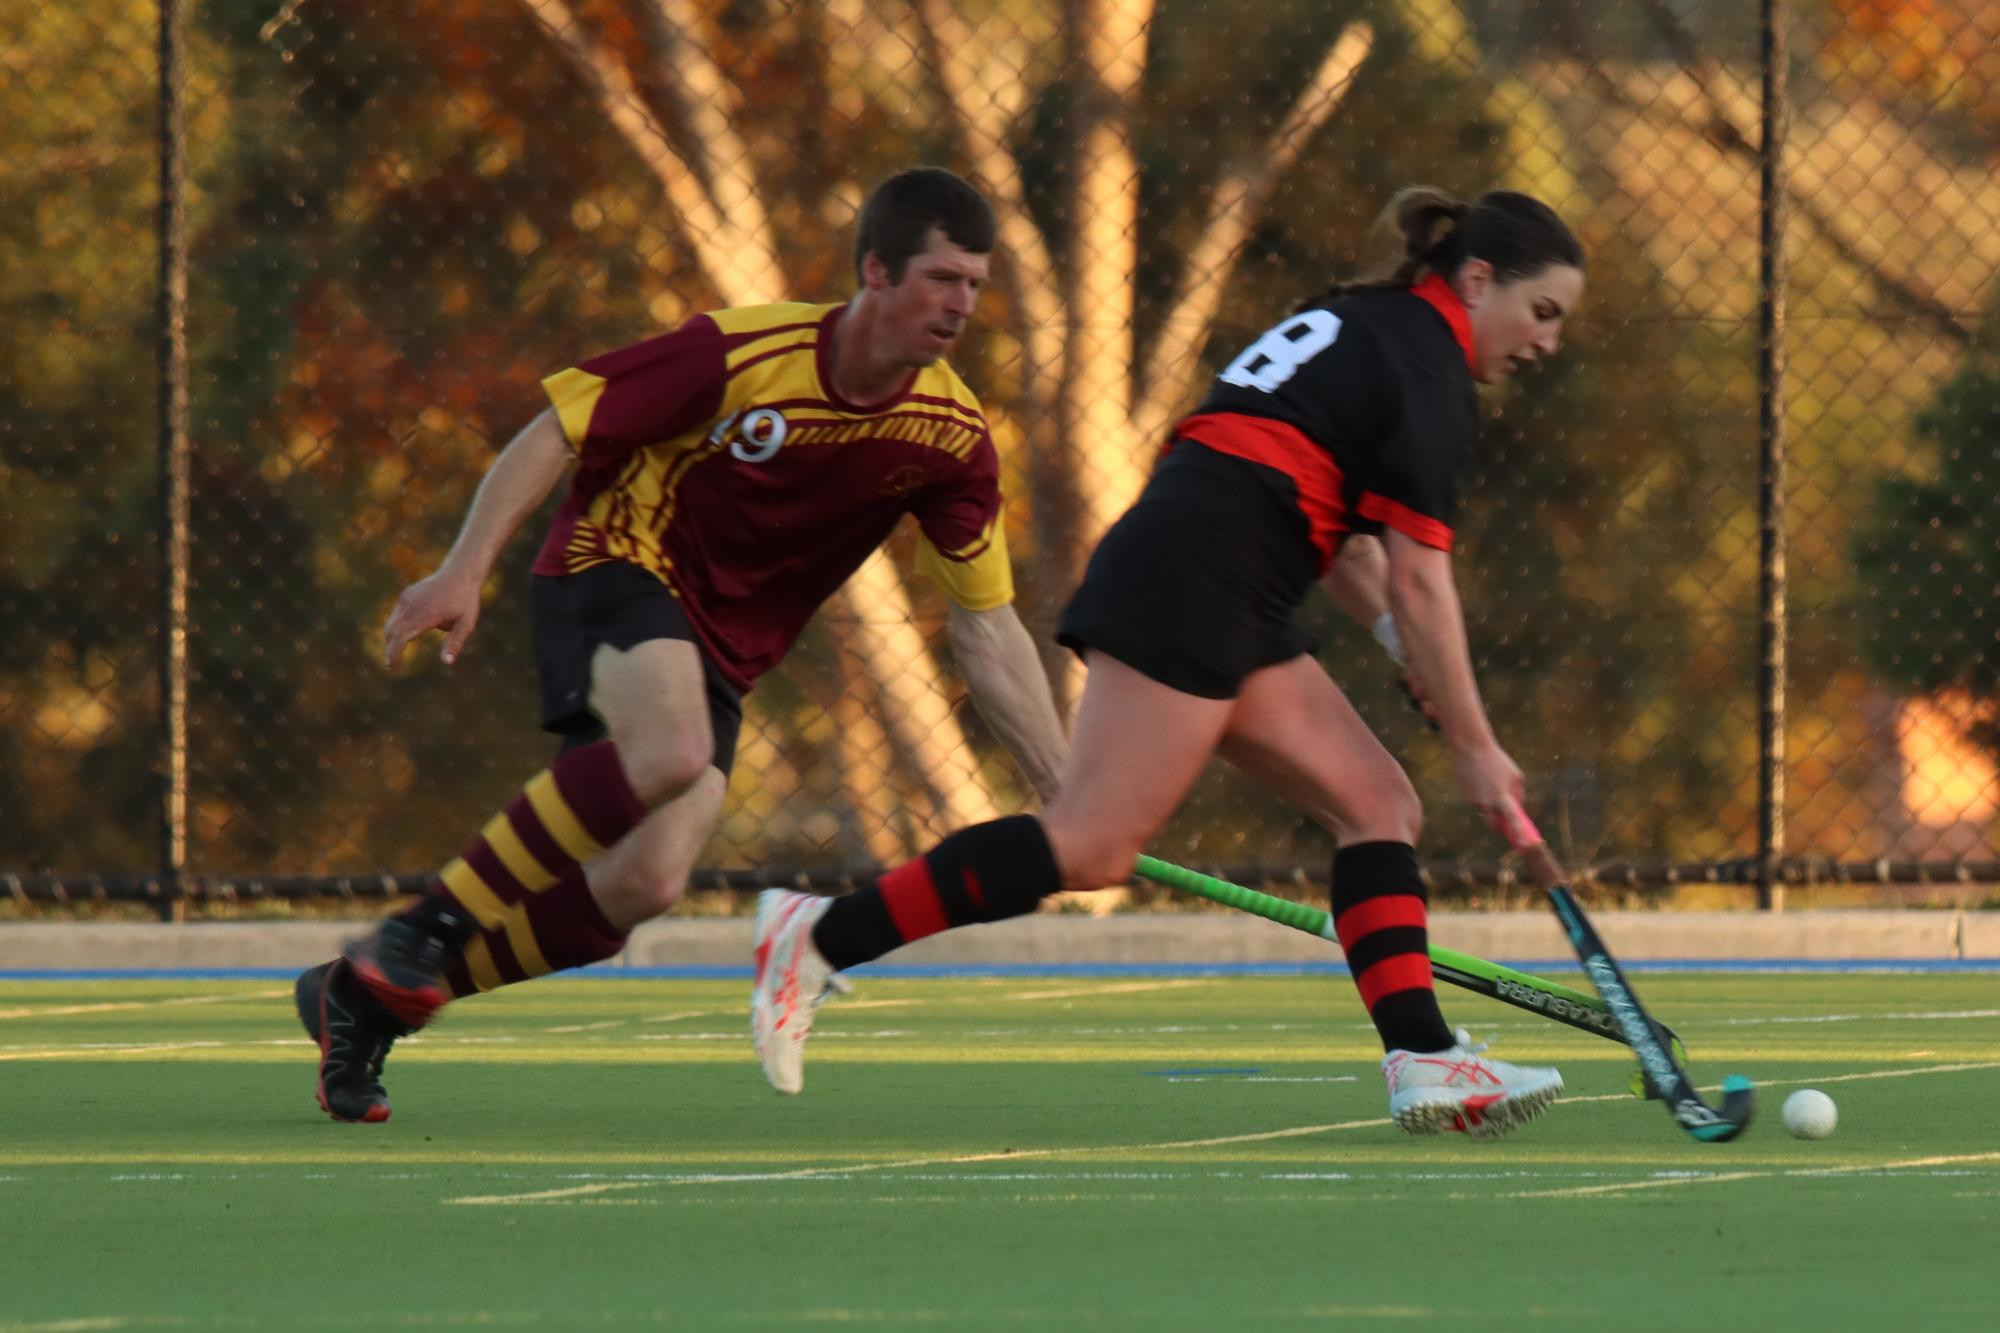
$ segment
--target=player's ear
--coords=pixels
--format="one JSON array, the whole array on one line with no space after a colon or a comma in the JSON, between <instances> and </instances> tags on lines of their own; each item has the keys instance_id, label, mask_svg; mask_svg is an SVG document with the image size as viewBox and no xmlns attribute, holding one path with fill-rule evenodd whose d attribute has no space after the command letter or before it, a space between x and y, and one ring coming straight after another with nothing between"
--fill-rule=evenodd
<instances>
[{"instance_id":1,"label":"player's ear","mask_svg":"<svg viewBox=\"0 0 2000 1333\"><path fill-rule=\"evenodd\" d=\"M894 286L887 264L875 252L871 251L863 256L861 274L864 286L872 290L881 290Z\"/></svg>"},{"instance_id":2,"label":"player's ear","mask_svg":"<svg viewBox=\"0 0 2000 1333\"><path fill-rule=\"evenodd\" d=\"M1494 271L1490 262L1479 258L1470 258L1462 264L1452 279L1452 286L1468 309L1476 308L1487 296L1494 285Z\"/></svg>"}]
</instances>

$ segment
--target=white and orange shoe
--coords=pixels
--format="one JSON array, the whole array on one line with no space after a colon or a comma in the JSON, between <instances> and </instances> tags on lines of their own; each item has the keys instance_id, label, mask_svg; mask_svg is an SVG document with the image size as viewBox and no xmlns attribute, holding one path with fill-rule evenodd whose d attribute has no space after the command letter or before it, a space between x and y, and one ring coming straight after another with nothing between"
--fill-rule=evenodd
<instances>
[{"instance_id":1,"label":"white and orange shoe","mask_svg":"<svg viewBox=\"0 0 2000 1333\"><path fill-rule=\"evenodd\" d=\"M1459 1044L1440 1052L1422 1054L1398 1049L1385 1055L1381 1066L1389 1092L1391 1118L1406 1132L1421 1135L1458 1131L1479 1138L1495 1138L1538 1116L1559 1096L1564 1083L1556 1069L1521 1067L1484 1057L1485 1044L1474 1046L1462 1028L1455 1034Z\"/></svg>"},{"instance_id":2,"label":"white and orange shoe","mask_svg":"<svg viewBox=\"0 0 2000 1333\"><path fill-rule=\"evenodd\" d=\"M751 1026L757 1053L768 1081L780 1094L796 1095L803 1087L803 1045L812 1028L815 1009L840 985L837 975L812 942L812 930L833 899L783 890L766 890L759 895L755 927L755 965L751 1009Z\"/></svg>"}]
</instances>

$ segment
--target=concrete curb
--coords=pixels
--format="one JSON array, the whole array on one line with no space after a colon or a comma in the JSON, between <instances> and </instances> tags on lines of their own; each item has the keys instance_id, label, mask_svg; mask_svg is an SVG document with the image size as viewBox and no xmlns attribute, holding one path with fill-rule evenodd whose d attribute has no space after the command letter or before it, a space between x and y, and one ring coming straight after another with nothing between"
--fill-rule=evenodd
<instances>
[{"instance_id":1,"label":"concrete curb","mask_svg":"<svg viewBox=\"0 0 2000 1333\"><path fill-rule=\"evenodd\" d=\"M1606 912L1593 916L1609 946L1628 960L1887 959L1914 960L2000 959L2000 911L1827 910L1766 914L1743 912ZM1252 917L1206 913L1134 913L1096 918L1071 914L1045 914L937 935L898 952L892 961L909 964L1227 962L1324 962L1337 955L1332 945ZM352 922L224 922L181 925L25 922L0 925L0 970L65 969L301 968L326 958L362 927ZM749 965L752 922L737 918L667 918L640 927L616 963L633 966ZM1431 916L1434 942L1494 961L1569 958L1569 949L1551 914L1540 912L1474 913L1442 911Z\"/></svg>"}]
</instances>

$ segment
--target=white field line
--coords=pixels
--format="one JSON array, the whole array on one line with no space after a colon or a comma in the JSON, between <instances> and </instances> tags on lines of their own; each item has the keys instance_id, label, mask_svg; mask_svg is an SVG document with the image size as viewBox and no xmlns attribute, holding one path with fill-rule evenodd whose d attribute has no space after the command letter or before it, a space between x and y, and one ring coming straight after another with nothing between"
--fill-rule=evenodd
<instances>
[{"instance_id":1,"label":"white field line","mask_svg":"<svg viewBox=\"0 0 2000 1333\"><path fill-rule=\"evenodd\" d=\"M1923 1012L1905 1012L1874 1014L1843 1014L1733 1018L1717 1020L1713 1026L1741 1026L1775 1024L1822 1024L1873 1021L1955 1021L1994 1018L2000 1018L2000 1009Z\"/></svg>"},{"instance_id":2,"label":"white field line","mask_svg":"<svg viewBox=\"0 0 2000 1333\"><path fill-rule=\"evenodd\" d=\"M1776 1169L1732 1172L1695 1176L1682 1176L1553 1190L1521 1192L1505 1196L1511 1198L1557 1198L1580 1197L1644 1190L1778 1178L1810 1178L1901 1171L1985 1162L2000 1162L2000 1151L1971 1154L1926 1157L1890 1162L1865 1163L1833 1167Z\"/></svg>"},{"instance_id":3,"label":"white field line","mask_svg":"<svg viewBox=\"0 0 2000 1333\"><path fill-rule=\"evenodd\" d=\"M976 995L944 997L912 997L872 1000L845 997L833 999L834 1012L875 1008L985 1004L1091 997L1105 995L1177 989L1214 984L1228 978L1198 977L1068 987L1052 990L1015 992L998 989ZM658 1024L717 1017L737 1018L747 1014L747 997L744 1002L730 1007L687 1010L633 1020L611 1020L583 1025L566 1025L543 1030L562 1033L603 1030L629 1023Z\"/></svg>"},{"instance_id":4,"label":"white field line","mask_svg":"<svg viewBox=\"0 0 2000 1333\"><path fill-rule=\"evenodd\" d=\"M1638 1189L1650 1189L1788 1176L1805 1177L1914 1169L1922 1167L1985 1161L2000 1161L2000 1151L1960 1156L1913 1159L1901 1162L1864 1164L1829 1168L1797 1168L1656 1179L1559 1190L1518 1193L1505 1197L1522 1198L1580 1197ZM1773 1080L1760 1087L1801 1086L1819 1087L1839 1083L1996 1069L2000 1062L1970 1062L1801 1079ZM1607 1100L1601 1098L1571 1100Z\"/></svg>"},{"instance_id":5,"label":"white field line","mask_svg":"<svg viewBox=\"0 0 2000 1333\"><path fill-rule=\"evenodd\" d=\"M1217 978L1187 978L1028 992L1000 992L990 995L945 998L915 997L889 1000L841 1002L841 1010L1004 1001L1014 1002L1086 997L1214 984ZM18 1051L0 1050L0 1062L135 1054L230 1047L311 1044L304 1036L291 1041L199 1041L124 1045L108 1043ZM278 991L182 998L173 1000L67 1007L78 1012L93 1008L143 1008L158 1004L214 1003L237 998L273 998L290 992ZM684 1011L636 1021L654 1023L709 1017L737 1017L746 1012L747 1005L721 1009ZM426 1046L505 1044L522 1040L514 1036L429 1038L424 1039ZM628 1020L613 1020L603 1023L547 1028L547 1032L573 1032L621 1026ZM684 1040L721 1039L732 1034L689 1034ZM853 1035L887 1037L909 1034L894 1032ZM647 1034L645 1040L672 1040L670 1036ZM837 1035L839 1028L822 1030L821 1037Z\"/></svg>"},{"instance_id":6,"label":"white field line","mask_svg":"<svg viewBox=\"0 0 2000 1333\"><path fill-rule=\"evenodd\" d=\"M260 1000L289 995L289 990L279 989L262 991L166 998L142 1001L107 1002L49 1007L31 1006L0 1010L0 1019L34 1018L168 1007Z\"/></svg>"},{"instance_id":7,"label":"white field line","mask_svg":"<svg viewBox=\"0 0 2000 1333\"><path fill-rule=\"evenodd\" d=\"M1171 1084L1217 1082L1256 1084L1303 1084L1352 1083L1358 1081L1358 1076L1278 1076L1256 1075L1160 1075L1163 1082Z\"/></svg>"},{"instance_id":8,"label":"white field line","mask_svg":"<svg viewBox=\"0 0 2000 1333\"><path fill-rule=\"evenodd\" d=\"M1135 982L1090 986L1074 986L1038 991L1009 992L1003 991L966 996L934 997L920 996L874 1000L840 998L831 1002L835 1007L826 1012L837 1013L862 1009L899 1008L916 1006L935 1007L972 1004L985 1005L1058 999L1087 998L1120 994L1183 989L1214 984L1219 978L1186 978L1146 982ZM738 1009L722 1011L733 1016Z\"/></svg>"},{"instance_id":9,"label":"white field line","mask_svg":"<svg viewBox=\"0 0 2000 1333\"><path fill-rule=\"evenodd\" d=\"M836 999L834 1012L864 1008L907 1007L917 1005L957 1005L1088 997L1094 995L1181 988L1210 984L1227 978L1185 978L1159 981L1127 983L1098 987L1014 993L998 990L977 995L942 998L911 997L878 1000ZM1880 1021L1958 1021L2000 1017L2000 1009L1953 1011L1746 1017L1713 1020L1712 1026L1749 1026L1773 1024L1808 1024ZM725 1008L694 1009L635 1019L621 1019L545 1028L551 1034L610 1030L634 1022L651 1025L720 1017L735 1018L741 1015L742 1005ZM1120 1028L1109 1027L1074 1030L1080 1035L1110 1035L1188 1033L1223 1031L1287 1031L1309 1026L1298 1024L1213 1024ZM966 1035L983 1037L1023 1035L1026 1029L990 1029ZM1366 1023L1345 1026L1366 1028Z\"/></svg>"},{"instance_id":10,"label":"white field line","mask_svg":"<svg viewBox=\"0 0 2000 1333\"><path fill-rule=\"evenodd\" d=\"M1392 1123L1387 1118L1295 1127L1215 1138L1169 1141L1138 1145L1095 1145L991 1152L806 1168L786 1171L690 1175L674 1184L707 1184L799 1180L831 1175L848 1176L903 1169L957 1166L989 1161L1010 1161L1096 1154L1170 1151L1268 1141L1358 1128L1377 1127ZM605 1182L601 1183L520 1194L467 1196L442 1201L451 1205L499 1205L558 1202L621 1191L654 1187L655 1181Z\"/></svg>"},{"instance_id":11,"label":"white field line","mask_svg":"<svg viewBox=\"0 0 2000 1333\"><path fill-rule=\"evenodd\" d=\"M1218 978L1183 978L1023 992L996 991L992 994L941 999L922 997L842 1002L840 1009L903 1007L922 1004L930 1005L1026 1001L1073 998L1189 987L1213 983ZM62 1016L271 999L289 995L287 988L261 991L55 1006L24 1006L0 1010L0 1020ZM714 1017L734 1017L747 1010L746 1005L685 1011L636 1020L615 1020L550 1027L542 1030L554 1033L598 1031L619 1027L633 1021L650 1024ZM0 1055L0 1059L35 1058L30 1054ZM181 1047L160 1045L149 1049L177 1049Z\"/></svg>"},{"instance_id":12,"label":"white field line","mask_svg":"<svg viewBox=\"0 0 2000 1333\"><path fill-rule=\"evenodd\" d=\"M1156 1152L1227 1146L1385 1126L1392 1121L1382 1118L1302 1126L1225 1137L1131 1145L1095 1145L1007 1151L806 1168L786 1171L689 1174L669 1181L646 1180L606 1182L525 1193L467 1196L442 1200L444 1204L478 1206L556 1203L666 1184L683 1185L753 1183L855 1175L933 1167L951 1167L990 1161L1019 1161L1095 1154ZM1976 1062L1807 1079L1773 1081L1763 1086L1810 1085L2000 1068L2000 1062ZM1785 1174L1824 1174L1816 1171L1781 1172L1775 1171L1617 1184L1515 1195L1510 1197L1555 1197ZM1918 1159L1912 1162L1858 1166L1841 1171L1877 1171L1964 1161L2000 1160L2000 1151L1963 1158ZM1630 1101L1629 1092L1561 1099L1563 1105Z\"/></svg>"},{"instance_id":13,"label":"white field line","mask_svg":"<svg viewBox=\"0 0 2000 1333\"><path fill-rule=\"evenodd\" d=\"M1083 997L1207 986L1212 986L1224 978L1183 978L1170 980L1133 982L1099 986L1075 986L1052 990L1021 992L1002 992L999 996L978 998L998 998L1010 1001L1024 1001ZM975 997L955 997L958 1002L975 1002Z\"/></svg>"},{"instance_id":14,"label":"white field line","mask_svg":"<svg viewBox=\"0 0 2000 1333\"><path fill-rule=\"evenodd\" d=\"M1818 1079L1801 1079L1775 1080L1764 1086L1782 1086L1817 1087L1829 1084L1934 1074L1978 1071L2000 1068L2000 1061L1986 1061L1944 1064L1896 1070L1884 1070L1842 1075L1833 1075Z\"/></svg>"},{"instance_id":15,"label":"white field line","mask_svg":"<svg viewBox=\"0 0 2000 1333\"><path fill-rule=\"evenodd\" d=\"M301 1037L296 1039L264 1039L241 1041L204 1040L164 1043L85 1043L67 1047L19 1051L0 1051L0 1061L8 1061L141 1055L184 1050L234 1049L259 1046L296 1046L307 1040Z\"/></svg>"}]
</instances>

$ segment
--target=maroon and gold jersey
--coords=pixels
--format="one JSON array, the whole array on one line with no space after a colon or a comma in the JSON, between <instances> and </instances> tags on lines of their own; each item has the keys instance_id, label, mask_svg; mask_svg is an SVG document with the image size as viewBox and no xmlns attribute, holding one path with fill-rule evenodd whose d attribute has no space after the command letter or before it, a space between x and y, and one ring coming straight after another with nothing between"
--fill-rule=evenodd
<instances>
[{"instance_id":1,"label":"maroon and gold jersey","mask_svg":"<svg viewBox=\"0 0 2000 1333\"><path fill-rule=\"evenodd\" d=\"M866 409L841 400L831 388L827 360L843 306L787 303L719 311L691 318L679 329L551 375L543 382L578 460L578 468L533 569L562 576L615 560L652 571L673 589L708 654L738 688L746 688L785 654L816 608L884 541L904 514L915 515L920 529L919 566L962 607L986 610L1012 601L1013 586L1000 517L997 453L976 398L944 362L914 372L897 398Z\"/></svg>"}]
</instances>

